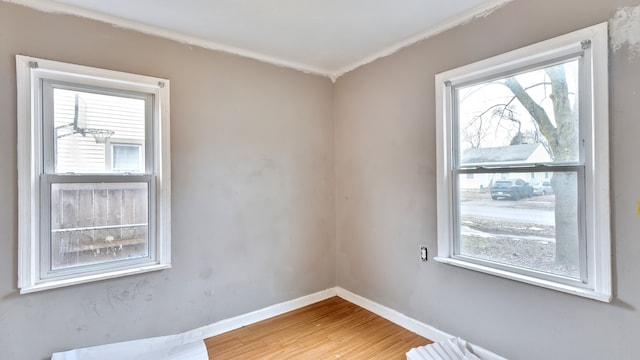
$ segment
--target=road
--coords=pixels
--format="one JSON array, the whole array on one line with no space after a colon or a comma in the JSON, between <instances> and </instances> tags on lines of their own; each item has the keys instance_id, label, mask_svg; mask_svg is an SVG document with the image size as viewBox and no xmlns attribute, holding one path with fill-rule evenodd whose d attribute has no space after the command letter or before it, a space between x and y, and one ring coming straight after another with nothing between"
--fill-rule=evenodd
<instances>
[{"instance_id":1,"label":"road","mask_svg":"<svg viewBox=\"0 0 640 360\"><path fill-rule=\"evenodd\" d=\"M510 220L534 224L547 225L555 225L555 213L552 207L547 209L536 207L526 207L526 200L523 199L518 202L507 200L478 200L461 202L461 215L504 220Z\"/></svg>"}]
</instances>

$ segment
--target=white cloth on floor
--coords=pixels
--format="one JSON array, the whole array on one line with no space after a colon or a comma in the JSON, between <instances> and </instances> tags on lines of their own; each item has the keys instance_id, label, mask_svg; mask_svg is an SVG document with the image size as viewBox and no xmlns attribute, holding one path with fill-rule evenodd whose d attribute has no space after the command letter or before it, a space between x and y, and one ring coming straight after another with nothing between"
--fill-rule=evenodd
<instances>
[{"instance_id":1,"label":"white cloth on floor","mask_svg":"<svg viewBox=\"0 0 640 360\"><path fill-rule=\"evenodd\" d=\"M406 355L408 360L482 360L474 354L468 349L466 341L459 338L450 339L411 349Z\"/></svg>"},{"instance_id":2,"label":"white cloth on floor","mask_svg":"<svg viewBox=\"0 0 640 360\"><path fill-rule=\"evenodd\" d=\"M121 360L208 360L208 355L206 346L203 340L198 340L179 334L117 343L71 350L64 352L54 353L51 360L112 360L116 359Z\"/></svg>"}]
</instances>

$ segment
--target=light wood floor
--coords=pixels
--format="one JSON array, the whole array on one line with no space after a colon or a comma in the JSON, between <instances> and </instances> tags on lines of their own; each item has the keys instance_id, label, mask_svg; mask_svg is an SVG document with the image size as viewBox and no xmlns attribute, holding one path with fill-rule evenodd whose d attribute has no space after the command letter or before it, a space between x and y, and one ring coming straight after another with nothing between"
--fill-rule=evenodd
<instances>
[{"instance_id":1,"label":"light wood floor","mask_svg":"<svg viewBox=\"0 0 640 360\"><path fill-rule=\"evenodd\" d=\"M384 359L406 359L405 353L412 348L432 343L429 340L407 330L379 316L338 297L334 297L297 310L210 338L205 340L210 359L220 360L229 359L249 360L254 359L353 359L357 360Z\"/></svg>"}]
</instances>

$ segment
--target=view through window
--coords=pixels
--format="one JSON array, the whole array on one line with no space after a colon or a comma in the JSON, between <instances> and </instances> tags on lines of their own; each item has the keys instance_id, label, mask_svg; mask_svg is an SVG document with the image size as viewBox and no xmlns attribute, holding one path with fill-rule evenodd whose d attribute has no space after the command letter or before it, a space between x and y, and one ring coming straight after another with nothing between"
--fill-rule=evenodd
<instances>
[{"instance_id":1,"label":"view through window","mask_svg":"<svg viewBox=\"0 0 640 360\"><path fill-rule=\"evenodd\" d=\"M577 201L578 177L584 171L578 144L579 129L578 112L578 59L572 59L566 62L454 88L458 128L459 168L461 173L457 179L459 190L459 254L504 264L580 279L580 252L578 234L580 227L578 213L579 205ZM475 172L472 180L463 175L465 171L475 171L485 168L494 170ZM556 171L555 165L562 165L566 171ZM531 171L531 166L541 171Z\"/></svg>"},{"instance_id":2,"label":"view through window","mask_svg":"<svg viewBox=\"0 0 640 360\"><path fill-rule=\"evenodd\" d=\"M83 89L64 83L49 82L53 95L51 100L52 106L53 122L48 121L45 116L44 127L53 126L53 141L53 149L45 148L45 152L54 155L54 169L45 168L45 173L65 175L101 174L100 182L69 182L64 178L50 178L50 243L43 248L50 248L50 272L67 268L149 256L149 192L148 183L141 179L116 182L106 175L127 172L144 173L144 161L141 157L140 145L130 145L106 144L110 138L127 139L144 145L147 123L145 110L150 99L133 93L111 91L107 94L89 89ZM110 154L112 159L112 165L107 162Z\"/></svg>"}]
</instances>

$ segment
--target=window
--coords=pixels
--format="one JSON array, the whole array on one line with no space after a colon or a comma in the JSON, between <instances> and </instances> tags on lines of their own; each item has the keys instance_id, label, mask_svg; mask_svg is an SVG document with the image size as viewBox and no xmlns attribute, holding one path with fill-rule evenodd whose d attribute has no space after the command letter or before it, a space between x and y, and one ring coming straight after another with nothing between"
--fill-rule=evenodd
<instances>
[{"instance_id":1,"label":"window","mask_svg":"<svg viewBox=\"0 0 640 360\"><path fill-rule=\"evenodd\" d=\"M610 227L609 223L607 30L605 23L436 75L438 147L438 261L515 280L604 301L611 300ZM466 179L470 173L483 181L479 189L469 188ZM550 179L542 183L539 178Z\"/></svg>"},{"instance_id":2,"label":"window","mask_svg":"<svg viewBox=\"0 0 640 360\"><path fill-rule=\"evenodd\" d=\"M136 172L140 170L140 162L141 153L139 145L112 145L112 169L117 172Z\"/></svg>"},{"instance_id":3,"label":"window","mask_svg":"<svg viewBox=\"0 0 640 360\"><path fill-rule=\"evenodd\" d=\"M170 268L169 84L167 80L75 65L17 55L16 59L18 88L19 244L19 285L21 293L25 293L166 268Z\"/></svg>"},{"instance_id":4,"label":"window","mask_svg":"<svg viewBox=\"0 0 640 360\"><path fill-rule=\"evenodd\" d=\"M143 165L143 153L141 144L123 143L117 143L112 141L109 145L109 149L106 150L110 155L107 161L110 164L112 171L121 173L126 172L136 173L137 172L143 172L142 163Z\"/></svg>"}]
</instances>

